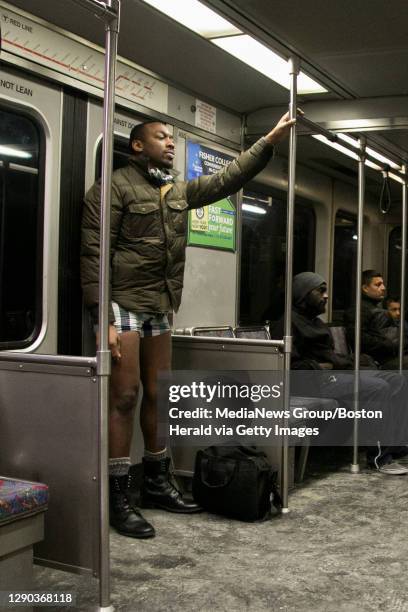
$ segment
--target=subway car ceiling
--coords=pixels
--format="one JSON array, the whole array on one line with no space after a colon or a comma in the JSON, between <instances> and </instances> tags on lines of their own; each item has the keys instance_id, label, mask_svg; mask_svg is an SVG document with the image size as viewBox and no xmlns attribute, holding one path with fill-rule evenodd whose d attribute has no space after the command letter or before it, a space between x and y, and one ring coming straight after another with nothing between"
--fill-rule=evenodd
<instances>
[{"instance_id":1,"label":"subway car ceiling","mask_svg":"<svg viewBox=\"0 0 408 612\"><path fill-rule=\"evenodd\" d=\"M302 69L326 88L328 92L299 96L299 102L309 118L330 129L354 131L356 137L363 131L367 133L368 141L396 161L408 158L408 80L405 73L408 60L405 25L408 18L408 5L405 0L358 2L351 0L334 1L318 0L306 4L297 0L252 1L240 0L210 0L205 3L243 31L250 34L286 57L295 54L300 58ZM141 0L122 0L119 45L120 55L152 71L167 81L216 105L246 116L248 141L263 133L288 103L287 90ZM69 0L14 0L12 4L96 44L103 45L103 30L99 21L87 11ZM302 138L298 153L298 160L338 179L355 182L357 163L309 138ZM381 188L382 173L368 170L367 190ZM400 186L391 180L392 199L400 200Z\"/></svg>"}]
</instances>

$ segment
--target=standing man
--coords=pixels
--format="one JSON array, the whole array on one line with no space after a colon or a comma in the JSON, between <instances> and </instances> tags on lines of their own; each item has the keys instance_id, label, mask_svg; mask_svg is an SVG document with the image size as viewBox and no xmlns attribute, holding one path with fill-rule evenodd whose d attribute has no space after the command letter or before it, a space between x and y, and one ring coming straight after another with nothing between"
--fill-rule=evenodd
<instances>
[{"instance_id":1,"label":"standing man","mask_svg":"<svg viewBox=\"0 0 408 612\"><path fill-rule=\"evenodd\" d=\"M197 178L187 182L176 182L172 171L175 152L173 138L165 123L153 121L140 124L132 129L129 144L131 155L127 166L113 173L112 187L111 238L111 305L109 319L109 341L113 362L111 380L109 433L110 439L110 521L119 532L130 537L145 538L154 536L154 529L130 502L129 487L130 446L133 430L134 414L140 381L144 384L140 418L145 447L143 462L144 478L141 493L142 506L159 508L174 512L195 512L200 508L192 502L186 502L169 480L169 459L163 444L157 439L157 378L159 370L168 370L171 366L171 335L167 314L179 308L183 286L188 210L208 205L236 192L265 167L273 153L273 146L285 138L294 122L286 113L269 133L217 174ZM98 181L86 195L82 224L81 277L85 303L90 308L96 323L98 306L99 233L100 185Z\"/></svg>"}]
</instances>

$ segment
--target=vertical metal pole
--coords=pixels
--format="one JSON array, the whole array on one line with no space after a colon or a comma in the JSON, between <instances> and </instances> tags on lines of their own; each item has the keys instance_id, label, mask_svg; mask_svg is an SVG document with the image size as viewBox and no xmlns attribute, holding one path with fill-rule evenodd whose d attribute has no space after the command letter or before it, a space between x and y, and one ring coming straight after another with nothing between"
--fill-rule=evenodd
<instances>
[{"instance_id":1,"label":"vertical metal pole","mask_svg":"<svg viewBox=\"0 0 408 612\"><path fill-rule=\"evenodd\" d=\"M361 137L359 141L360 145L358 167L358 215L357 240L356 303L355 326L355 340L354 355L355 359L354 366L354 409L358 411L359 401L360 365L361 343L361 295L362 273L363 247L363 231L364 209L365 185L365 156L366 141L365 137ZM360 469L358 462L358 420L355 418L353 429L353 457L351 467L351 473L358 473Z\"/></svg>"},{"instance_id":2,"label":"vertical metal pole","mask_svg":"<svg viewBox=\"0 0 408 612\"><path fill-rule=\"evenodd\" d=\"M290 128L289 149L288 179L287 218L286 241L286 276L285 299L284 336L284 410L290 410L290 377L292 342L292 292L293 270L293 245L294 223L296 155L296 124ZM290 87L289 115L292 120L297 117L297 77L299 73L299 61L298 57L291 57L289 61ZM282 499L283 505L282 512L288 513L288 494L289 484L288 480L289 466L289 442L288 437L284 435L282 446Z\"/></svg>"},{"instance_id":3,"label":"vertical metal pole","mask_svg":"<svg viewBox=\"0 0 408 612\"><path fill-rule=\"evenodd\" d=\"M98 379L100 438L99 461L100 552L99 557L99 610L113 610L110 604L110 570L109 531L109 507L108 462L109 456L108 447L109 380L111 367L111 356L108 339L108 318L110 294L110 225L113 157L113 133L115 77L120 6L117 2L118 13L116 18L106 23L105 52L105 82L103 116L102 180L101 185L101 221L100 244L99 293L99 328L100 342L97 354L97 373ZM108 0L107 4L111 7L114 0Z\"/></svg>"},{"instance_id":4,"label":"vertical metal pole","mask_svg":"<svg viewBox=\"0 0 408 612\"><path fill-rule=\"evenodd\" d=\"M406 267L407 230L407 180L405 179L402 188L402 233L401 256L401 280L400 303L400 319L399 342L399 370L401 374L403 369L403 364L405 333L405 289ZM407 169L406 165L404 165L403 171L406 176Z\"/></svg>"},{"instance_id":5,"label":"vertical metal pole","mask_svg":"<svg viewBox=\"0 0 408 612\"><path fill-rule=\"evenodd\" d=\"M236 194L236 254L235 252L236 260L236 294L238 298L235 302L235 324L237 327L240 323L241 293L241 265L242 243L242 234L243 216L242 212L243 194L243 188ZM246 117L246 115L241 118L240 141L240 152L244 151L245 147Z\"/></svg>"},{"instance_id":6,"label":"vertical metal pole","mask_svg":"<svg viewBox=\"0 0 408 612\"><path fill-rule=\"evenodd\" d=\"M7 200L6 185L8 182L9 162L7 161L3 163L2 174L2 189L0 195L0 312L3 316L4 308L4 271L5 267L4 254L5 250L6 212L6 204ZM0 329L1 335L3 338L3 326L2 322L4 317L0 315Z\"/></svg>"}]
</instances>

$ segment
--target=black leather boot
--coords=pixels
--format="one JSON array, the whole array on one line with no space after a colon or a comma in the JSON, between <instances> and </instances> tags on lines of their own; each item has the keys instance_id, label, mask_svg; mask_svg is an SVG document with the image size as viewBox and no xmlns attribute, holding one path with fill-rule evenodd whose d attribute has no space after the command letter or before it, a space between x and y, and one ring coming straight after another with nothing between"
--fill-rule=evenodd
<instances>
[{"instance_id":1,"label":"black leather boot","mask_svg":"<svg viewBox=\"0 0 408 612\"><path fill-rule=\"evenodd\" d=\"M143 478L143 467L141 463L137 464L130 465L128 474L127 493L127 497L131 506L134 507L140 507L140 492L142 484Z\"/></svg>"},{"instance_id":2,"label":"black leather boot","mask_svg":"<svg viewBox=\"0 0 408 612\"><path fill-rule=\"evenodd\" d=\"M158 508L172 512L179 513L193 513L202 511L201 507L193 501L187 501L183 500L182 495L171 482L169 478L169 472L170 458L165 458L158 460L151 460L143 458L144 477L141 492L141 506L144 508Z\"/></svg>"},{"instance_id":3,"label":"black leather boot","mask_svg":"<svg viewBox=\"0 0 408 612\"><path fill-rule=\"evenodd\" d=\"M130 504L127 494L128 482L128 474L121 476L109 476L110 523L120 534L136 538L149 538L155 536L155 531L152 525L146 521L137 509Z\"/></svg>"}]
</instances>

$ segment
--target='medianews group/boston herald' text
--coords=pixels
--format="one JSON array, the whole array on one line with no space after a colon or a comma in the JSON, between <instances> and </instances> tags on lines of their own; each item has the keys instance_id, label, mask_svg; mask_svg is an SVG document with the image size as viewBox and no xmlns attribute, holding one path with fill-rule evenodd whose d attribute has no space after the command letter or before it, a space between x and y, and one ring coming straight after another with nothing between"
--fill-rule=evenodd
<instances>
[{"instance_id":1,"label":"'medianews group/boston herald' text","mask_svg":"<svg viewBox=\"0 0 408 612\"><path fill-rule=\"evenodd\" d=\"M175 406L168 409L170 419L275 419L287 419L292 418L301 420L308 419L316 419L326 421L338 419L382 419L382 410L367 410L363 408L359 410L352 410L341 406L337 406L332 409L308 409L304 407L294 407L288 410L257 408L249 409L244 407L239 409L230 409L226 407L213 409L198 407L192 410L184 410Z\"/></svg>"}]
</instances>

